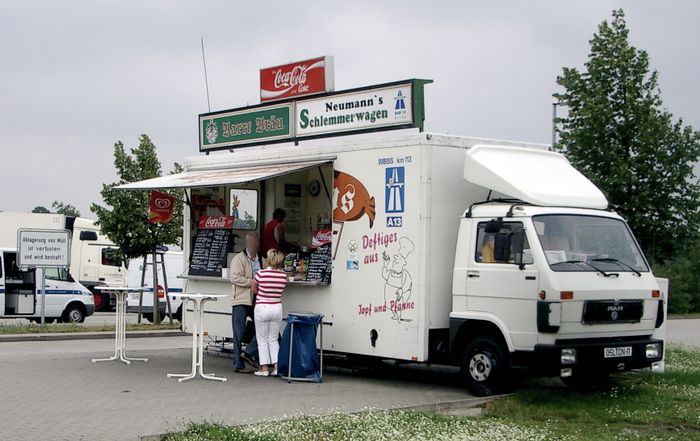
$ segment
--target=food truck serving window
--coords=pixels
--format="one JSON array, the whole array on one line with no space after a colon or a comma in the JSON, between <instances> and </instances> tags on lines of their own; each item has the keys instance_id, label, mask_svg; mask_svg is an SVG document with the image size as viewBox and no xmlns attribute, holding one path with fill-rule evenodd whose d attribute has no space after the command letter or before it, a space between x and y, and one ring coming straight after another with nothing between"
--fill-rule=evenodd
<instances>
[{"instance_id":1,"label":"food truck serving window","mask_svg":"<svg viewBox=\"0 0 700 441\"><path fill-rule=\"evenodd\" d=\"M222 278L232 256L245 248L246 235L256 232L266 241L265 228L273 219L273 213L284 211L283 227L274 229L274 238L281 242L276 246L286 253L285 269L294 283L315 285L331 283L331 242L333 179L333 157L305 161L243 165L205 170L191 170L181 173L121 185L115 188L122 190L173 189L179 188L187 191L189 223L185 225L185 246L189 251L189 262L188 276L197 277L205 276Z\"/></svg>"},{"instance_id":2,"label":"food truck serving window","mask_svg":"<svg viewBox=\"0 0 700 441\"><path fill-rule=\"evenodd\" d=\"M192 202L190 229L190 267L188 273L193 276L211 275L218 278L225 273L221 270L230 265L230 258L246 248L246 237L252 233L257 233L261 240L260 254L264 259L267 249L276 248L285 253L284 269L292 283L304 285L325 285L331 282L331 228L333 167L330 161L281 174L251 181L190 189L190 198ZM228 230L227 234L203 230L220 228Z\"/></svg>"}]
</instances>

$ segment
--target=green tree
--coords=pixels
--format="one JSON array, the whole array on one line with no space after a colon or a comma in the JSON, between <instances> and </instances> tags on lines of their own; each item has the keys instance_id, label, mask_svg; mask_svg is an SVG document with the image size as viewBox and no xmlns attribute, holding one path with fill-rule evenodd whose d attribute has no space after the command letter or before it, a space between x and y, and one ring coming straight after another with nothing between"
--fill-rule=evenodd
<instances>
[{"instance_id":1,"label":"green tree","mask_svg":"<svg viewBox=\"0 0 700 441\"><path fill-rule=\"evenodd\" d=\"M662 262L678 253L696 237L700 224L700 189L692 168L700 156L700 134L673 117L663 106L658 85L658 72L651 70L648 53L631 46L623 10L615 10L611 24L603 20L590 42L591 49L583 71L565 67L556 82L566 90L553 96L562 104L568 107L568 116L558 119L560 140L556 148L566 154L574 166L595 183L606 194L611 208L626 218L643 248L652 261Z\"/></svg>"},{"instance_id":2,"label":"green tree","mask_svg":"<svg viewBox=\"0 0 700 441\"><path fill-rule=\"evenodd\" d=\"M91 209L98 217L97 224L101 229L118 247L122 256L128 258L145 256L154 252L158 245L180 244L182 235L182 195L180 191L167 192L177 199L172 222L165 224L150 223L148 214L150 199L150 191L134 191L116 190L114 186L161 176L161 164L157 156L156 147L146 134L140 136L138 146L127 152L122 142L118 141L114 147L114 161L119 181L111 184L103 184L101 194L105 205L92 204ZM158 308L154 308L154 321L159 322ZM183 171L177 162L172 173Z\"/></svg>"},{"instance_id":3,"label":"green tree","mask_svg":"<svg viewBox=\"0 0 700 441\"><path fill-rule=\"evenodd\" d=\"M32 209L31 213L41 213L43 214L50 213L50 212L46 207L42 206L37 206Z\"/></svg>"},{"instance_id":4,"label":"green tree","mask_svg":"<svg viewBox=\"0 0 700 441\"><path fill-rule=\"evenodd\" d=\"M66 204L55 200L52 204L52 208L54 213L61 214L68 216L80 217L80 213L76 207L70 204Z\"/></svg>"},{"instance_id":5,"label":"green tree","mask_svg":"<svg viewBox=\"0 0 700 441\"><path fill-rule=\"evenodd\" d=\"M150 196L150 191L133 191L115 190L114 186L161 176L161 164L157 157L156 147L146 134L140 136L138 147L127 152L122 142L118 141L114 147L114 161L119 181L111 184L103 184L101 195L106 206L92 204L91 209L97 216L97 222L102 232L118 245L122 255L127 258L141 257L150 253L159 245L179 244L182 236L182 215L181 192L168 192L178 199L172 223L158 224L150 223L148 215ZM176 162L173 172L181 172L181 167Z\"/></svg>"}]
</instances>

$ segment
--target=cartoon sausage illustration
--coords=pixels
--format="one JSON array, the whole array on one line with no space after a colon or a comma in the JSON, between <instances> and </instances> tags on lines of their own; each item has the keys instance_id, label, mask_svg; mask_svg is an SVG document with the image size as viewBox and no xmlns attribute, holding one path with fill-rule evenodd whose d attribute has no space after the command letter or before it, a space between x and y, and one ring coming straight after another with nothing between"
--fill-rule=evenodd
<instances>
[{"instance_id":1,"label":"cartoon sausage illustration","mask_svg":"<svg viewBox=\"0 0 700 441\"><path fill-rule=\"evenodd\" d=\"M370 196L369 193L363 184L353 176L343 172L334 171L334 189L337 193L336 205L333 211L333 220L339 222L354 221L359 219L366 214L369 220L370 229L372 228L376 217L375 198Z\"/></svg>"}]
</instances>

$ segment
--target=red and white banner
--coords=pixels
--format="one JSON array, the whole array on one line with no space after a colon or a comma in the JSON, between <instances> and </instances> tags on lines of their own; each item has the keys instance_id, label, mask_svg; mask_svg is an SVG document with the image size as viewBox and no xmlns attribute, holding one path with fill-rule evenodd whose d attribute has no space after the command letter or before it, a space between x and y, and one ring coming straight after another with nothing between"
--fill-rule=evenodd
<instances>
[{"instance_id":1,"label":"red and white banner","mask_svg":"<svg viewBox=\"0 0 700 441\"><path fill-rule=\"evenodd\" d=\"M173 219L173 214L175 203L175 198L165 193L157 191L151 191L150 197L149 214L149 222L154 223L170 223Z\"/></svg>"},{"instance_id":2,"label":"red and white banner","mask_svg":"<svg viewBox=\"0 0 700 441\"><path fill-rule=\"evenodd\" d=\"M333 76L333 58L329 56L321 57L263 69L260 70L260 97L263 102L334 91Z\"/></svg>"},{"instance_id":3,"label":"red and white banner","mask_svg":"<svg viewBox=\"0 0 700 441\"><path fill-rule=\"evenodd\" d=\"M198 228L201 229L232 229L234 222L234 216L201 216L199 221Z\"/></svg>"}]
</instances>

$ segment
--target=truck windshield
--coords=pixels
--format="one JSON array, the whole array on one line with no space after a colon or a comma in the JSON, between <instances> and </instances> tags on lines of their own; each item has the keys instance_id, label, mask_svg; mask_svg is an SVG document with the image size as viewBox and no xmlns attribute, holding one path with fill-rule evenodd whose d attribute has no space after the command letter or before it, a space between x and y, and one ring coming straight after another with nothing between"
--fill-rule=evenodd
<instances>
[{"instance_id":1,"label":"truck windshield","mask_svg":"<svg viewBox=\"0 0 700 441\"><path fill-rule=\"evenodd\" d=\"M533 217L534 226L550 267L553 271L570 272L648 272L648 266L627 225L621 220L605 217L582 215L540 215Z\"/></svg>"}]
</instances>

